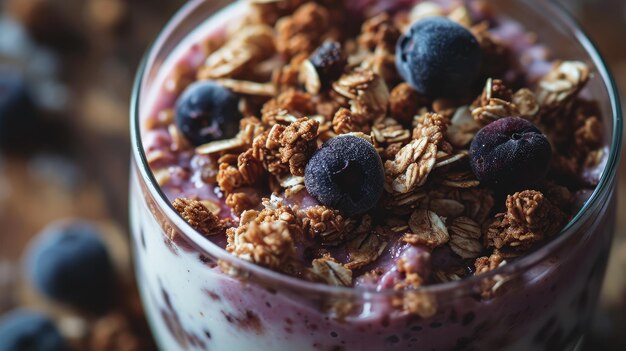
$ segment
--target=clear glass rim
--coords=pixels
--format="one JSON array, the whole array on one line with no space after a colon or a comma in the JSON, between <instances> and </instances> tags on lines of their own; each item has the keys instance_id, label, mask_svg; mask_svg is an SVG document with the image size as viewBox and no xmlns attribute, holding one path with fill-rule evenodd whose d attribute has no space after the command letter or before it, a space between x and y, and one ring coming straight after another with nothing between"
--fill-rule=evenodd
<instances>
[{"instance_id":1,"label":"clear glass rim","mask_svg":"<svg viewBox=\"0 0 626 351\"><path fill-rule=\"evenodd\" d=\"M347 296L352 295L365 296L397 295L399 293L392 289L379 290L361 287L339 287L306 281L279 273L236 257L204 237L179 216L159 186L148 164L141 139L140 118L139 112L143 79L158 50L167 39L167 34L174 28L192 11L207 0L193 0L188 2L169 20L143 58L136 75L131 98L130 119L132 155L141 176L155 202L173 224L182 230L187 239L195 248L211 257L232 263L254 276L275 283L274 287L280 286L315 293ZM492 278L497 275L505 275L523 271L539 263L557 248L566 243L581 225L587 211L599 205L603 196L612 190L617 171L621 153L623 121L619 95L614 79L596 46L564 6L554 1L538 1L526 0L548 12L559 22L563 24L576 38L596 67L609 96L613 121L613 127L608 160L599 182L588 200L557 237L544 246L512 263L503 266L479 276L473 276L461 280L424 286L411 291L427 294L441 294L445 292L464 291L463 288L475 286L486 279Z\"/></svg>"}]
</instances>

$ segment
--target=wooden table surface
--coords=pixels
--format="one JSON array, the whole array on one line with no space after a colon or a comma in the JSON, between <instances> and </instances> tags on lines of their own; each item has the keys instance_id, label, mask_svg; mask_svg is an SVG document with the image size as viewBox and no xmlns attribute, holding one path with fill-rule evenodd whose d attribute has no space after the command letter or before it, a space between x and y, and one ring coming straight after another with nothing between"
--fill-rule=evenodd
<instances>
[{"instance_id":1,"label":"wooden table surface","mask_svg":"<svg viewBox=\"0 0 626 351\"><path fill-rule=\"evenodd\" d=\"M167 19L185 0L48 0L82 37L82 48L62 51L42 49L53 57L43 80L29 68L25 69L39 85L55 90L55 98L41 101L46 108L43 114L57 126L64 136L27 157L6 155L0 158L0 313L18 304L42 304L39 299L22 287L19 260L29 239L52 220L67 217L80 217L94 220L107 232L121 266L129 268L125 239L127 230L127 191L129 156L128 105L131 87L137 65L144 51ZM626 216L618 216L617 230L599 310L587 339L585 349L626 350ZM622 91L626 93L626 46L623 39L626 34L626 4L623 0L575 1L561 0L571 9L603 53ZM37 0L0 0L1 13L20 17L28 14L24 7ZM621 164L618 213L626 213L626 162ZM19 66L26 66L18 59L9 57L0 39L0 64L8 61ZM55 47L60 45L52 40Z\"/></svg>"}]
</instances>

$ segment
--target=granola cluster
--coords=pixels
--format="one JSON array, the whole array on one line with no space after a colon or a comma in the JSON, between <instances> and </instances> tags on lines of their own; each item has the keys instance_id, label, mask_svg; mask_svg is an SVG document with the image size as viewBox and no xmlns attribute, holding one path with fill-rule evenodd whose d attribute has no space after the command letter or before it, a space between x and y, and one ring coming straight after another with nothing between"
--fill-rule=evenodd
<instances>
[{"instance_id":1,"label":"granola cluster","mask_svg":"<svg viewBox=\"0 0 626 351\"><path fill-rule=\"evenodd\" d=\"M207 236L219 234L223 231L223 225L222 220L219 219L216 214L212 213L205 204L197 200L181 198L177 198L172 204L175 210L195 229L202 234Z\"/></svg>"},{"instance_id":2,"label":"granola cluster","mask_svg":"<svg viewBox=\"0 0 626 351\"><path fill-rule=\"evenodd\" d=\"M533 190L528 190L516 193L507 197L506 204L506 212L497 214L487 229L485 239L488 247L492 247L505 256L516 256L528 250L537 243L542 242L545 238L555 235L564 225L566 215L560 209L556 207L540 192Z\"/></svg>"},{"instance_id":3,"label":"granola cluster","mask_svg":"<svg viewBox=\"0 0 626 351\"><path fill-rule=\"evenodd\" d=\"M381 268L375 265L393 247L408 245L430 253L447 252L456 265L417 271L412 263L401 260L394 265L400 279L392 288L408 291L420 286L488 272L541 245L557 234L573 214L572 193L584 186L595 186L594 180L580 180L580 170L600 164L604 155L601 115L596 105L579 96L592 75L584 62L560 61L537 83L527 81L522 63L518 62L512 46L493 35L487 22L474 23L468 9L460 3L447 9L431 2L428 8L423 3L401 15L379 14L352 28L337 19L344 15L341 1L284 0L280 1L253 1L252 11L243 21L241 28L229 34L215 47L198 70L196 79L214 79L241 96L241 130L234 138L215 141L194 148L183 142L172 123L171 110L165 110L149 128L164 131L161 137L172 145L167 151L148 150L150 162L163 187L185 175L214 188L222 203L230 208L236 223L220 221L201 201L179 197L172 204L185 220L206 236L225 232L228 252L243 259L300 278L340 286L353 286L360 276L380 280ZM410 22L431 14L446 16L470 29L483 50L482 83L473 96L462 99L428 99L400 79L395 67L395 44ZM498 194L480 183L469 168L468 147L480 128L496 120L515 115L532 121L551 139L554 157L546 179L532 188L512 194ZM326 140L346 133L371 141L383 162L385 175L384 194L375 209L364 215L346 216L336 209L319 204L306 193L303 176L309 159ZM310 57L322 44L334 42L341 52L331 64L340 66L340 73L329 81L329 72L317 69ZM408 296L398 304L423 315L431 312L435 303L424 296ZM192 168L176 165L176 154L192 155Z\"/></svg>"}]
</instances>

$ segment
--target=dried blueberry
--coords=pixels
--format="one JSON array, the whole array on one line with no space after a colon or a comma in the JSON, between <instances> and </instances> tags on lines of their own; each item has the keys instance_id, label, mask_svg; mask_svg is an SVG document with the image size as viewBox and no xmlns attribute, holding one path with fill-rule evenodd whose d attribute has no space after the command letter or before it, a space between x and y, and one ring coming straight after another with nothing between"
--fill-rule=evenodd
<instances>
[{"instance_id":1,"label":"dried blueberry","mask_svg":"<svg viewBox=\"0 0 626 351\"><path fill-rule=\"evenodd\" d=\"M7 351L61 351L68 350L67 345L56 327L50 319L44 315L36 312L25 310L16 310L3 317L0 323L0 350Z\"/></svg>"},{"instance_id":2,"label":"dried blueberry","mask_svg":"<svg viewBox=\"0 0 626 351\"><path fill-rule=\"evenodd\" d=\"M342 52L341 45L336 42L329 41L322 44L309 58L309 60L319 75L322 86L328 86L333 81L339 78L347 62Z\"/></svg>"},{"instance_id":3,"label":"dried blueberry","mask_svg":"<svg viewBox=\"0 0 626 351\"><path fill-rule=\"evenodd\" d=\"M416 91L431 98L446 97L463 97L469 92L479 74L482 53L479 44L471 32L459 24L443 17L428 17L413 24L407 34L402 36L397 42L396 66L399 73Z\"/></svg>"},{"instance_id":4,"label":"dried blueberry","mask_svg":"<svg viewBox=\"0 0 626 351\"><path fill-rule=\"evenodd\" d=\"M216 140L234 137L238 131L241 114L238 108L239 97L229 90L213 81L199 81L189 86L179 98L176 104L176 113L175 120L176 124L186 138L195 146Z\"/></svg>"},{"instance_id":5,"label":"dried blueberry","mask_svg":"<svg viewBox=\"0 0 626 351\"><path fill-rule=\"evenodd\" d=\"M487 125L478 132L471 143L470 150L471 168L478 179L484 184L500 190L518 190L526 186L531 185L543 177L547 172L551 157L551 146L546 136L541 133L530 121L517 117L506 117Z\"/></svg>"},{"instance_id":6,"label":"dried blueberry","mask_svg":"<svg viewBox=\"0 0 626 351\"><path fill-rule=\"evenodd\" d=\"M101 239L98 230L89 223L80 221L65 221L53 224L43 230L34 241L26 259L27 273L34 286L43 294L52 299L78 308L98 312L106 310L113 301L116 282L113 265L107 248Z\"/></svg>"},{"instance_id":7,"label":"dried blueberry","mask_svg":"<svg viewBox=\"0 0 626 351\"><path fill-rule=\"evenodd\" d=\"M378 154L372 144L366 140L352 135L344 135L329 139L312 157L305 168L305 185L309 193L324 205L334 208L349 216L366 212L374 207L382 194L384 179L384 172L382 162Z\"/></svg>"}]
</instances>

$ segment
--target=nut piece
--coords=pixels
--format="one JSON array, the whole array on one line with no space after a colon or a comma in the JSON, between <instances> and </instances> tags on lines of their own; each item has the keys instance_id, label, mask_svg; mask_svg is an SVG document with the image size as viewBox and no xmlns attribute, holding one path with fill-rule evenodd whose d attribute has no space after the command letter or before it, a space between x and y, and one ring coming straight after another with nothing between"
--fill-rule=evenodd
<instances>
[{"instance_id":1,"label":"nut piece","mask_svg":"<svg viewBox=\"0 0 626 351\"><path fill-rule=\"evenodd\" d=\"M196 200L184 198L178 198L173 201L172 205L177 212L195 229L204 235L215 235L222 232L223 228L219 218L214 214L201 202Z\"/></svg>"},{"instance_id":2,"label":"nut piece","mask_svg":"<svg viewBox=\"0 0 626 351\"><path fill-rule=\"evenodd\" d=\"M469 218L465 217L460 217L455 219L454 219L449 228L450 238L450 246L453 252L465 259L474 258L478 257L483 249L481 242L480 243L481 230L480 226L476 222Z\"/></svg>"},{"instance_id":3,"label":"nut piece","mask_svg":"<svg viewBox=\"0 0 626 351\"><path fill-rule=\"evenodd\" d=\"M442 219L435 213L431 211L419 209L414 211L409 220L409 226L412 233L406 233L403 238L404 241L413 245L424 245L431 248L435 248L446 244L450 238L447 227Z\"/></svg>"}]
</instances>

